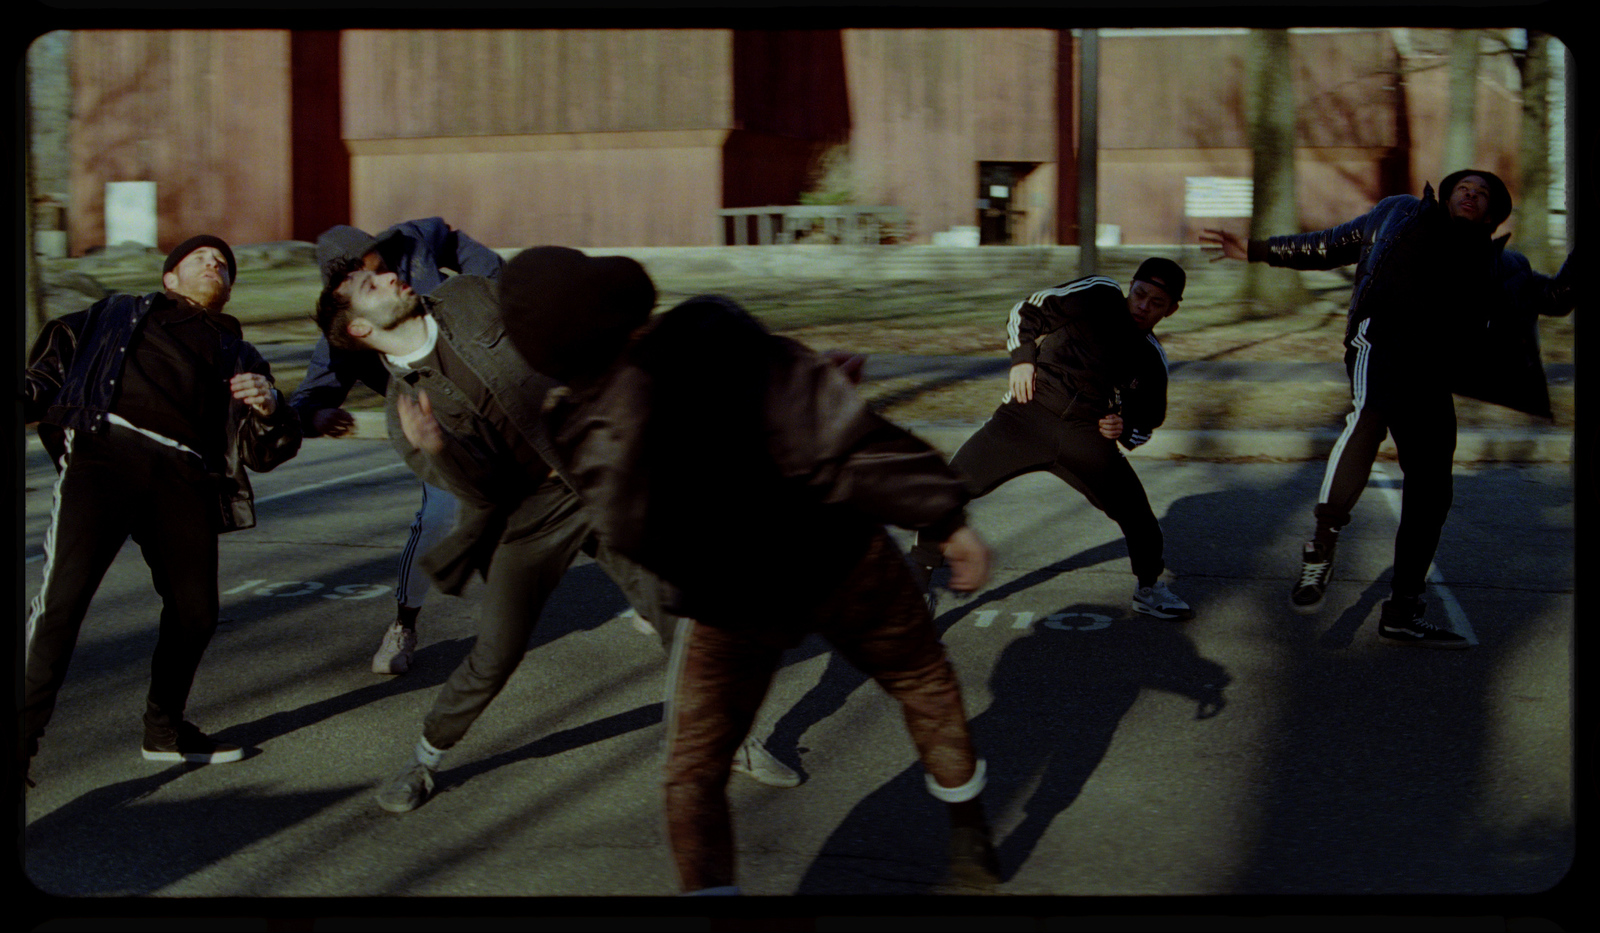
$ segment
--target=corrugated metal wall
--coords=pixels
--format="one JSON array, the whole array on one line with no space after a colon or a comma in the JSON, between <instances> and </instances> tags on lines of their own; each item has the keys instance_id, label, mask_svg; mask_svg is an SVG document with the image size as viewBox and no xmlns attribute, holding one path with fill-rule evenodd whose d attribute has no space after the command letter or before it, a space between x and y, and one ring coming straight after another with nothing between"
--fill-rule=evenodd
<instances>
[{"instance_id":1,"label":"corrugated metal wall","mask_svg":"<svg viewBox=\"0 0 1600 933\"><path fill-rule=\"evenodd\" d=\"M1247 121L1246 78L1247 34L1109 36L1101 39L1101 222L1119 225L1124 243L1192 243L1207 219L1183 216L1186 177L1250 177L1252 161ZM1299 105L1298 188L1304 226L1319 229L1365 212L1379 196L1397 138L1394 52L1383 31L1290 34L1295 71L1292 77ZM1246 222L1232 219L1230 228L1242 230Z\"/></svg>"},{"instance_id":2,"label":"corrugated metal wall","mask_svg":"<svg viewBox=\"0 0 1600 933\"><path fill-rule=\"evenodd\" d=\"M486 242L509 246L555 242L574 246L704 244L716 242L722 188L721 151L732 123L731 33L720 30L591 30L406 32L386 30L350 30L343 34L345 136L352 158L352 224L375 229L412 216L442 215Z\"/></svg>"},{"instance_id":3,"label":"corrugated metal wall","mask_svg":"<svg viewBox=\"0 0 1600 933\"><path fill-rule=\"evenodd\" d=\"M75 254L104 242L103 193L107 180L156 180L164 245L198 230L216 229L241 242L288 238L345 211L356 225L378 228L409 217L438 213L497 246L558 241L580 246L701 245L719 243L718 208L797 201L818 154L839 138L851 141L858 202L897 205L909 213L914 241L977 221L978 164L988 161L1037 165L1017 186L1012 205L1024 208L1017 243L1054 244L1062 141L1057 114L1071 114L1074 101L1056 101L1063 32L1042 29L741 31L689 30L353 30L337 34L338 64L290 88L291 48L304 56L333 47L275 31L76 32L70 248ZM1121 227L1123 242L1190 243L1201 220L1183 216L1185 177L1250 175L1243 82L1246 35L1103 35L1100 58L1100 220ZM1303 225L1323 227L1355 215L1384 194L1414 189L1448 170L1437 163L1445 113L1445 69L1415 70L1427 47L1402 79L1391 29L1293 34L1302 123L1298 166ZM1482 164L1515 185L1516 74L1505 57L1480 61L1479 123ZM312 144L290 138L291 126L341 133L349 164L348 208L340 185L315 186L347 157L323 137ZM1412 46L1442 45L1447 31L1410 30Z\"/></svg>"},{"instance_id":4,"label":"corrugated metal wall","mask_svg":"<svg viewBox=\"0 0 1600 933\"><path fill-rule=\"evenodd\" d=\"M979 161L1056 162L1055 71L1057 32L1050 30L963 30L847 30L844 35L852 117L852 149L860 182L861 201L903 206L919 243L954 226L975 226ZM1054 243L1054 222L1030 230L1024 243ZM1054 203L1053 187L1042 195L1047 206Z\"/></svg>"},{"instance_id":5,"label":"corrugated metal wall","mask_svg":"<svg viewBox=\"0 0 1600 933\"><path fill-rule=\"evenodd\" d=\"M159 246L167 250L196 232L221 231L234 242L259 242L285 238L289 225L290 199L288 34L280 31L82 31L74 34L70 249L74 256L105 243L104 188L109 181L154 181L157 185Z\"/></svg>"}]
</instances>

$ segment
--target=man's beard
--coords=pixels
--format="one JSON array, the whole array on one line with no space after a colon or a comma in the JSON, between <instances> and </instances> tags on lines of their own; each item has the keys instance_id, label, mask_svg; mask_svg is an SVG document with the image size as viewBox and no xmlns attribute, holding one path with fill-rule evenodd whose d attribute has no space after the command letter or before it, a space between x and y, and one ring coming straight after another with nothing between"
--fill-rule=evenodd
<instances>
[{"instance_id":1,"label":"man's beard","mask_svg":"<svg viewBox=\"0 0 1600 933\"><path fill-rule=\"evenodd\" d=\"M393 316L390 321L381 328L386 331L392 331L409 321L423 316L426 310L423 303L418 296L412 294L408 305L406 305Z\"/></svg>"},{"instance_id":2,"label":"man's beard","mask_svg":"<svg viewBox=\"0 0 1600 933\"><path fill-rule=\"evenodd\" d=\"M176 292L192 303L210 313L220 313L231 297L231 286L215 279L203 279L201 283L192 287L186 292Z\"/></svg>"}]
</instances>

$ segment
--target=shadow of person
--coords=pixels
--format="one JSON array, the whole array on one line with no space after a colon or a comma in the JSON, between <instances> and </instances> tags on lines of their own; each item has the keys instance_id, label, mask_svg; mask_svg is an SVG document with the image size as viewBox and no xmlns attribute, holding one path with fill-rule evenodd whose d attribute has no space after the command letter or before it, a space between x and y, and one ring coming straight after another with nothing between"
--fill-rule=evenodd
<instances>
[{"instance_id":1,"label":"shadow of person","mask_svg":"<svg viewBox=\"0 0 1600 933\"><path fill-rule=\"evenodd\" d=\"M778 719L764 743L769 752L806 777L800 758L802 737L812 727L839 711L853 692L869 679L830 648L824 640L812 635L800 647L786 654L784 664L792 664L825 652L829 653L828 665L816 684ZM941 636L960 621L987 604L1004 600L1065 573L1126 557L1125 543L1120 539L1085 550L1065 559L1026 573L1007 583L968 597L958 597L961 601L935 617L935 627ZM941 585L948 577L948 569L935 570L935 585Z\"/></svg>"},{"instance_id":2,"label":"shadow of person","mask_svg":"<svg viewBox=\"0 0 1600 933\"><path fill-rule=\"evenodd\" d=\"M1335 621L1318 639L1318 643L1322 648L1337 649L1348 648L1353 644L1356 633L1381 602L1390 595L1391 568L1363 590L1358 599L1343 611Z\"/></svg>"},{"instance_id":3,"label":"shadow of person","mask_svg":"<svg viewBox=\"0 0 1600 933\"><path fill-rule=\"evenodd\" d=\"M982 798L995 830L1014 824L996 846L1003 879L1011 879L1026 862L1056 816L1072 804L1105 755L1121 719L1147 688L1176 693L1196 701L1196 719L1217 716L1225 706L1224 689L1232 679L1221 665L1201 657L1179 627L1140 618L1126 619L1102 606L1076 605L1064 609L1003 649L990 680L991 705L969 722L979 755L987 760L989 782ZM921 765L914 764L860 802L830 836L800 882L798 894L926 894L944 875L947 832L943 808L924 790Z\"/></svg>"}]
</instances>

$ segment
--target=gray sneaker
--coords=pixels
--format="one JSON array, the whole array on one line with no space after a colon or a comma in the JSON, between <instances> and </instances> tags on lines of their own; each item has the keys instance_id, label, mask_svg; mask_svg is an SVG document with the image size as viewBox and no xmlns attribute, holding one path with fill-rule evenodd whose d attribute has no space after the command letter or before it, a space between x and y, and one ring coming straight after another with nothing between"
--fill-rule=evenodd
<instances>
[{"instance_id":1,"label":"gray sneaker","mask_svg":"<svg viewBox=\"0 0 1600 933\"><path fill-rule=\"evenodd\" d=\"M430 797L434 788L433 772L424 765L416 764L381 787L375 798L380 807L389 812L398 813L409 812L418 808Z\"/></svg>"},{"instance_id":2,"label":"gray sneaker","mask_svg":"<svg viewBox=\"0 0 1600 933\"><path fill-rule=\"evenodd\" d=\"M772 755L754 735L748 737L735 754L732 770L749 776L761 783L776 787L793 787L802 783L799 775Z\"/></svg>"},{"instance_id":3,"label":"gray sneaker","mask_svg":"<svg viewBox=\"0 0 1600 933\"><path fill-rule=\"evenodd\" d=\"M1159 580L1148 587L1136 587L1131 603L1132 607L1136 612L1167 620L1186 620L1195 617L1192 607L1171 591L1166 584Z\"/></svg>"},{"instance_id":4,"label":"gray sneaker","mask_svg":"<svg viewBox=\"0 0 1600 933\"><path fill-rule=\"evenodd\" d=\"M387 630L379 648L372 659L371 668L374 673L383 674L405 674L410 668L417 643L416 632L396 620Z\"/></svg>"}]
</instances>

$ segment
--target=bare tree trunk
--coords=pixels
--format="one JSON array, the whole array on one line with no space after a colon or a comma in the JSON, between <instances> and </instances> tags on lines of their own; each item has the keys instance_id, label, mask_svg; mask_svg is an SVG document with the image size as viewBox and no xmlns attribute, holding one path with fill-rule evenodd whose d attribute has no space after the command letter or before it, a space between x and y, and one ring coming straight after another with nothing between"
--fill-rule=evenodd
<instances>
[{"instance_id":1,"label":"bare tree trunk","mask_svg":"<svg viewBox=\"0 0 1600 933\"><path fill-rule=\"evenodd\" d=\"M1474 166L1477 151L1476 138L1476 111L1478 60L1481 33L1476 30L1460 30L1452 33L1448 60L1449 76L1449 99L1443 160L1437 177L1441 178L1450 172Z\"/></svg>"},{"instance_id":2,"label":"bare tree trunk","mask_svg":"<svg viewBox=\"0 0 1600 933\"><path fill-rule=\"evenodd\" d=\"M1261 30L1251 30L1247 68L1250 134L1253 156L1251 239L1260 239L1299 232L1295 161L1296 107L1288 31L1283 29ZM1246 266L1241 296L1249 305L1249 316L1277 314L1295 310L1308 302L1309 297L1296 270L1253 263Z\"/></svg>"},{"instance_id":3,"label":"bare tree trunk","mask_svg":"<svg viewBox=\"0 0 1600 933\"><path fill-rule=\"evenodd\" d=\"M1529 31L1525 54L1519 58L1522 97L1519 159L1519 198L1515 213L1515 246L1540 271L1553 272L1552 264L1559 261L1551 253L1549 221L1549 191L1552 179L1549 155L1551 132L1549 97L1551 75L1548 35Z\"/></svg>"}]
</instances>

